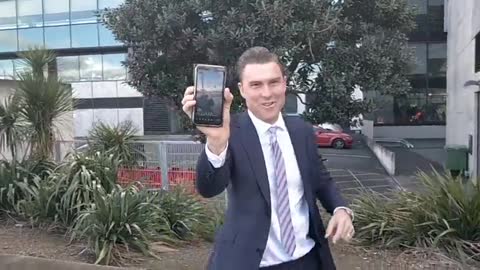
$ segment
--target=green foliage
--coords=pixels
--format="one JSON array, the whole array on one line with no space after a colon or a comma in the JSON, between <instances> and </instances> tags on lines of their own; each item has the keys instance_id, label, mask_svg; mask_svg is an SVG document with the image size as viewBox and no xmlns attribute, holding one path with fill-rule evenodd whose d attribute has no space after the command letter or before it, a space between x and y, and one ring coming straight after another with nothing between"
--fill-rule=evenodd
<instances>
[{"instance_id":1,"label":"green foliage","mask_svg":"<svg viewBox=\"0 0 480 270\"><path fill-rule=\"evenodd\" d=\"M94 194L94 190L99 186L107 192L112 191L116 183L117 169L119 165L119 161L112 155L99 152L92 156L84 154L76 154L72 155L70 160L59 166L56 171L57 192L61 195L59 210L60 218L63 223L68 226L77 217L79 213L93 201Z\"/></svg>"},{"instance_id":2,"label":"green foliage","mask_svg":"<svg viewBox=\"0 0 480 270\"><path fill-rule=\"evenodd\" d=\"M28 123L21 118L20 109L21 111L20 100L18 95L9 95L0 105L0 151L9 150L13 161L17 159L16 154L17 150L28 133Z\"/></svg>"},{"instance_id":3,"label":"green foliage","mask_svg":"<svg viewBox=\"0 0 480 270\"><path fill-rule=\"evenodd\" d=\"M4 211L11 211L16 204L19 195L17 194L16 187L16 183L20 176L19 168L15 168L14 165L6 161L0 160L0 209Z\"/></svg>"},{"instance_id":4,"label":"green foliage","mask_svg":"<svg viewBox=\"0 0 480 270\"><path fill-rule=\"evenodd\" d=\"M223 225L224 219L224 206L222 201L222 205L210 206L204 206L203 210L204 214L196 225L193 230L197 236L209 242L213 242L215 234L219 228Z\"/></svg>"},{"instance_id":5,"label":"green foliage","mask_svg":"<svg viewBox=\"0 0 480 270\"><path fill-rule=\"evenodd\" d=\"M182 186L176 186L171 190L162 192L159 197L157 203L162 210L168 226L175 236L181 239L185 240L196 235L195 229L200 222L205 219L205 215L204 206L195 195L189 194Z\"/></svg>"},{"instance_id":6,"label":"green foliage","mask_svg":"<svg viewBox=\"0 0 480 270\"><path fill-rule=\"evenodd\" d=\"M43 179L38 176L34 176L30 179L24 178L23 181L16 181L17 192L21 192L21 199L18 200L14 207L16 214L21 217L30 220L31 224L47 223L56 219L57 213L57 204L58 200L54 178L47 177Z\"/></svg>"},{"instance_id":7,"label":"green foliage","mask_svg":"<svg viewBox=\"0 0 480 270\"><path fill-rule=\"evenodd\" d=\"M130 166L135 165L138 157L142 155L141 152L134 148L134 136L136 132L136 129L130 121L126 121L112 127L110 125L100 122L90 131L89 138L89 146L90 152L104 152L108 154L111 154L118 159L121 160L121 164L125 166Z\"/></svg>"},{"instance_id":8,"label":"green foliage","mask_svg":"<svg viewBox=\"0 0 480 270\"><path fill-rule=\"evenodd\" d=\"M16 153L19 147L23 145L24 150L29 150L29 159L41 160L42 161L50 159L52 152L54 140L58 137L61 120L66 113L72 111L73 107L71 89L66 85L58 81L57 77L52 75L46 76L48 72L48 68L55 60L55 54L50 51L36 48L20 54L19 55L28 68L24 71L17 74L16 87L15 92L5 103L0 105L0 150L7 149L15 156L14 160L16 160Z\"/></svg>"},{"instance_id":9,"label":"green foliage","mask_svg":"<svg viewBox=\"0 0 480 270\"><path fill-rule=\"evenodd\" d=\"M121 263L124 257L123 253L131 248L134 248L141 251L145 254L153 255L149 250L149 243L152 235L149 230L154 225L156 220L153 218L158 210L154 203L155 196L150 196L146 190L140 191L134 184L124 189L118 186L113 189L110 193L106 192L100 185L93 188L93 200L88 205L86 209L82 211L75 221L73 238L85 236L88 239L90 247L95 250L96 258L96 263L104 264Z\"/></svg>"},{"instance_id":10,"label":"green foliage","mask_svg":"<svg viewBox=\"0 0 480 270\"><path fill-rule=\"evenodd\" d=\"M389 94L400 95L411 89L405 75L412 60L407 44L406 34L414 27L414 13L408 9L406 0L351 0L341 1L319 0L273 0L269 1L243 0L235 1L213 0L186 0L182 1L152 0L128 0L124 5L104 12L105 23L120 40L133 50L127 63L131 77L130 84L147 96L158 96L167 99L179 109L185 87L192 84L193 63L205 63L225 65L228 69L227 85L235 94L233 111L243 108L243 103L237 89L235 70L235 62L244 50L253 46L265 46L280 55L287 67L289 82L289 94L308 94L306 118L312 121L346 123L354 116L371 110L372 104L366 101L353 101L351 95L356 85L362 90Z\"/></svg>"},{"instance_id":11,"label":"green foliage","mask_svg":"<svg viewBox=\"0 0 480 270\"><path fill-rule=\"evenodd\" d=\"M478 244L480 240L480 187L470 181L465 183L460 179L435 172L432 176L420 172L419 177L425 189L420 192L400 192L391 197L386 197L379 194L369 192L362 194L354 200L353 207L356 213L355 224L357 231L357 237L363 244L379 244L387 248L410 247L423 247L440 249L455 258L467 262L471 260L480 261L480 248Z\"/></svg>"}]
</instances>

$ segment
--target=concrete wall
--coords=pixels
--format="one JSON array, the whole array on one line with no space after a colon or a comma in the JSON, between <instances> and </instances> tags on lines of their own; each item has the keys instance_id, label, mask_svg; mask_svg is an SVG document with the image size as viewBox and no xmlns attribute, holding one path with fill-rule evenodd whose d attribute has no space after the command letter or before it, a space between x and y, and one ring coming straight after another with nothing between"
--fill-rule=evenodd
<instances>
[{"instance_id":1,"label":"concrete wall","mask_svg":"<svg viewBox=\"0 0 480 270\"><path fill-rule=\"evenodd\" d=\"M445 138L446 134L446 126L432 126L374 126L374 137L399 138L426 139L441 139Z\"/></svg>"},{"instance_id":2,"label":"concrete wall","mask_svg":"<svg viewBox=\"0 0 480 270\"><path fill-rule=\"evenodd\" d=\"M381 145L376 143L371 139L367 137L365 137L368 146L375 155L384 168L388 174L392 176L395 175L396 170L395 163L396 159L395 158L395 153L382 146Z\"/></svg>"},{"instance_id":3,"label":"concrete wall","mask_svg":"<svg viewBox=\"0 0 480 270\"><path fill-rule=\"evenodd\" d=\"M94 123L102 122L113 126L130 119L137 129L136 135L140 136L144 134L144 115L143 108L103 108L101 109L77 109L74 113L74 129L76 137L85 137L94 125ZM89 81L87 82L74 82L71 84L74 92L74 97L78 99L109 98L143 97L135 88L129 86L125 81L97 81L95 82Z\"/></svg>"},{"instance_id":4,"label":"concrete wall","mask_svg":"<svg viewBox=\"0 0 480 270\"><path fill-rule=\"evenodd\" d=\"M363 134L370 139L373 139L374 135L374 122L371 120L363 120L362 133Z\"/></svg>"},{"instance_id":5,"label":"concrete wall","mask_svg":"<svg viewBox=\"0 0 480 270\"><path fill-rule=\"evenodd\" d=\"M476 86L470 86L466 87L465 83L470 80L480 80L480 74L475 74L474 68L475 54L475 37L480 30L480 2L477 0L466 0L462 1L448 1L447 32L448 30L447 55L448 66L447 75L447 116L446 145L468 145L468 135L472 135L474 139L473 145L477 145L476 134L476 99L475 92L480 89ZM476 150L469 158L469 168L473 174L476 170L476 158L479 154Z\"/></svg>"}]
</instances>

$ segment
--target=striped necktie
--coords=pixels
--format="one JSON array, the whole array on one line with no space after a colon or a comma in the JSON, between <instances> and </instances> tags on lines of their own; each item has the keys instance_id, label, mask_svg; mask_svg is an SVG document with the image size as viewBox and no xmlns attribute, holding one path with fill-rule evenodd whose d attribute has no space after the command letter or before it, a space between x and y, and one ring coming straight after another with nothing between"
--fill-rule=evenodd
<instances>
[{"instance_id":1,"label":"striped necktie","mask_svg":"<svg viewBox=\"0 0 480 270\"><path fill-rule=\"evenodd\" d=\"M286 172L285 164L281 150L278 143L276 134L279 127L272 126L269 130L271 150L273 159L276 188L277 203L276 207L279 224L280 225L281 241L287 253L292 257L296 247L294 231L291 217Z\"/></svg>"}]
</instances>

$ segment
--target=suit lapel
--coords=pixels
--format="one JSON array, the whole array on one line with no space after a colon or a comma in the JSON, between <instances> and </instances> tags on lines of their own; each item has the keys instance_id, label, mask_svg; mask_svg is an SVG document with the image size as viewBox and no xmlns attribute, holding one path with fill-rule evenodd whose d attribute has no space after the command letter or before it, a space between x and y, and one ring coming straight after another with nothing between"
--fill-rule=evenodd
<instances>
[{"instance_id":1,"label":"suit lapel","mask_svg":"<svg viewBox=\"0 0 480 270\"><path fill-rule=\"evenodd\" d=\"M262 149L259 138L254 125L247 113L243 113L240 118L239 125L240 132L242 144L247 154L248 159L251 167L254 173L260 190L262 194L266 201L269 208L271 207L270 193L268 180L268 176L266 168Z\"/></svg>"}]
</instances>

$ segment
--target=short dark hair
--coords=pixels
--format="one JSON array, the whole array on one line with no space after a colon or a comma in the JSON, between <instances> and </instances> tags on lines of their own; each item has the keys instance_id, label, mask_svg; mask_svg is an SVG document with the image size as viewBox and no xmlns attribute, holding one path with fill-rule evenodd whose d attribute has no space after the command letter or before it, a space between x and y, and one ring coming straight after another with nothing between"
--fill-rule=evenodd
<instances>
[{"instance_id":1,"label":"short dark hair","mask_svg":"<svg viewBox=\"0 0 480 270\"><path fill-rule=\"evenodd\" d=\"M237 62L236 69L238 78L241 82L242 78L242 74L245 68L249 64L263 64L273 62L279 66L283 76L285 76L285 68L279 59L279 57L274 53L270 52L267 48L258 46L247 49L240 57Z\"/></svg>"}]
</instances>

